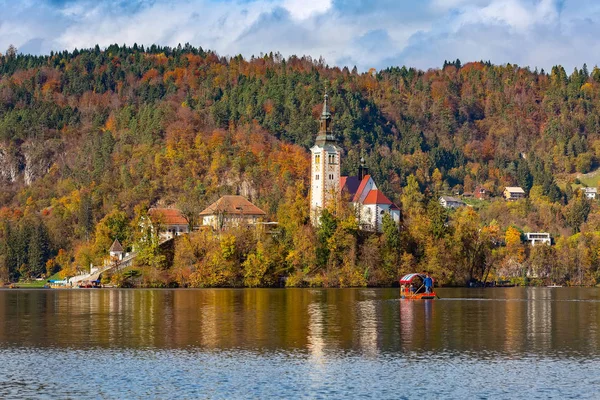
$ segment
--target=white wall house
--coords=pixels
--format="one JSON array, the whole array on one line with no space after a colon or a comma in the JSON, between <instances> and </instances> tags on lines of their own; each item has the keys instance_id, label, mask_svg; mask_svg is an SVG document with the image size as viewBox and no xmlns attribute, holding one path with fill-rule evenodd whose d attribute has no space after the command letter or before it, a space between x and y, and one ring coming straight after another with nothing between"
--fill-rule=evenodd
<instances>
[{"instance_id":1,"label":"white wall house","mask_svg":"<svg viewBox=\"0 0 600 400\"><path fill-rule=\"evenodd\" d=\"M111 259L116 259L120 261L123 257L124 250L118 239L115 239L109 250L109 254Z\"/></svg>"},{"instance_id":2,"label":"white wall house","mask_svg":"<svg viewBox=\"0 0 600 400\"><path fill-rule=\"evenodd\" d=\"M150 208L146 216L142 220L139 227L143 230L150 228L153 232L156 228L160 239L162 241L168 240L180 235L185 234L190 232L189 224L187 220L179 210L175 208Z\"/></svg>"},{"instance_id":3,"label":"white wall house","mask_svg":"<svg viewBox=\"0 0 600 400\"><path fill-rule=\"evenodd\" d=\"M533 247L537 244L542 244L551 245L551 240L552 242L551 235L548 233L540 232L536 232L534 233L526 233L526 241L530 243Z\"/></svg>"},{"instance_id":4,"label":"white wall house","mask_svg":"<svg viewBox=\"0 0 600 400\"><path fill-rule=\"evenodd\" d=\"M587 187L586 187L581 188L581 189L587 199L594 200L597 198L597 188Z\"/></svg>"},{"instance_id":5,"label":"white wall house","mask_svg":"<svg viewBox=\"0 0 600 400\"><path fill-rule=\"evenodd\" d=\"M266 213L242 196L232 195L223 196L218 200L210 205L204 210L200 214L203 226L209 226L216 230L225 230L230 228L248 225L254 225L262 221L266 217Z\"/></svg>"},{"instance_id":6,"label":"white wall house","mask_svg":"<svg viewBox=\"0 0 600 400\"><path fill-rule=\"evenodd\" d=\"M526 197L525 191L520 187L506 187L503 193L504 198L508 201L515 201L520 199Z\"/></svg>"},{"instance_id":7,"label":"white wall house","mask_svg":"<svg viewBox=\"0 0 600 400\"><path fill-rule=\"evenodd\" d=\"M449 196L441 196L439 199L439 203L445 208L456 208L460 207L465 206L465 203L461 200L457 198Z\"/></svg>"}]
</instances>

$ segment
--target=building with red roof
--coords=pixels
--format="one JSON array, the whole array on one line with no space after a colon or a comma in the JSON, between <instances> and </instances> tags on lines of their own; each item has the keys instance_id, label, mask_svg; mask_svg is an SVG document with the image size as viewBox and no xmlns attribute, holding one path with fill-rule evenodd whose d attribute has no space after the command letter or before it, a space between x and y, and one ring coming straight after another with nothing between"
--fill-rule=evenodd
<instances>
[{"instance_id":1,"label":"building with red roof","mask_svg":"<svg viewBox=\"0 0 600 400\"><path fill-rule=\"evenodd\" d=\"M328 99L326 94L320 121L320 129L314 145L311 149L311 174L310 203L311 219L315 225L319 225L319 216L323 209L331 206L335 207L335 203L341 199L348 199L356 211L361 229L371 231L382 232L382 217L388 213L397 224L400 219L400 210L377 187L362 159L358 176L340 176L340 170L342 149L338 145L337 139L332 129L333 125L327 103Z\"/></svg>"},{"instance_id":2,"label":"building with red roof","mask_svg":"<svg viewBox=\"0 0 600 400\"><path fill-rule=\"evenodd\" d=\"M189 222L188 221L179 209L173 208L151 208L147 211L151 226L157 228L161 239L162 240L166 240L190 232Z\"/></svg>"},{"instance_id":3,"label":"building with red roof","mask_svg":"<svg viewBox=\"0 0 600 400\"><path fill-rule=\"evenodd\" d=\"M396 223L399 223L400 217L400 210L383 192L379 190L364 164L362 159L358 177L341 177L340 182L341 190L343 194L351 199L351 203L356 209L360 227L364 230L382 232L382 219L385 214L389 214ZM358 186L349 185L348 182L355 182L359 182Z\"/></svg>"},{"instance_id":4,"label":"building with red roof","mask_svg":"<svg viewBox=\"0 0 600 400\"><path fill-rule=\"evenodd\" d=\"M254 225L261 222L266 216L266 212L261 209L242 196L236 195L226 195L217 200L200 213L204 226L209 226L216 230L224 230L231 227L246 225Z\"/></svg>"}]
</instances>

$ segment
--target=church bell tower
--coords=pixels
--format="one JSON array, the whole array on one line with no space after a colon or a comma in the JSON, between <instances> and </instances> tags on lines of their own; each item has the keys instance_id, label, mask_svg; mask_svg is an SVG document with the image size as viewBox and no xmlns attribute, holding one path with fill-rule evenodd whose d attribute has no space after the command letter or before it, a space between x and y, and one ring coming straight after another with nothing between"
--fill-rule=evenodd
<instances>
[{"instance_id":1,"label":"church bell tower","mask_svg":"<svg viewBox=\"0 0 600 400\"><path fill-rule=\"evenodd\" d=\"M318 225L320 214L324 208L330 207L334 207L339 198L340 190L340 173L341 149L338 145L337 140L332 130L332 124L331 115L328 108L328 95L326 94L324 98L324 104L320 119L320 128L314 145L311 149L311 163L310 212L313 225Z\"/></svg>"}]
</instances>

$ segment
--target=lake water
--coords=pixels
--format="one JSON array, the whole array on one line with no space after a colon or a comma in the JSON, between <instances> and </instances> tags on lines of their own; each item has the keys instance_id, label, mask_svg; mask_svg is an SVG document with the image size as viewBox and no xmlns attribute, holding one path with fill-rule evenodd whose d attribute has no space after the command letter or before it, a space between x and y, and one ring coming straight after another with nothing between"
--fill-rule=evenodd
<instances>
[{"instance_id":1,"label":"lake water","mask_svg":"<svg viewBox=\"0 0 600 400\"><path fill-rule=\"evenodd\" d=\"M360 398L529 398L600 398L600 289L564 288L492 288L488 289L439 289L440 300L426 301L400 300L398 289L288 289L142 290L0 290L0 398Z\"/></svg>"}]
</instances>

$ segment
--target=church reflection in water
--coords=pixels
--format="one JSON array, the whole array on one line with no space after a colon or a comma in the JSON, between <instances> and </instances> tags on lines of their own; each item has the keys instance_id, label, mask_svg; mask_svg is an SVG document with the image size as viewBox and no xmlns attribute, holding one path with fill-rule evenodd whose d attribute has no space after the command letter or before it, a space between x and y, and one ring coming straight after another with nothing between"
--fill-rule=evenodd
<instances>
[{"instance_id":1,"label":"church reflection in water","mask_svg":"<svg viewBox=\"0 0 600 400\"><path fill-rule=\"evenodd\" d=\"M298 352L307 355L316 367L332 353L352 351L367 357L378 357L384 352L412 352L447 351L477 354L529 352L544 354L571 352L598 353L598 329L600 309L594 292L583 289L511 288L484 290L448 289L445 299L429 301L399 299L398 289L316 289L96 290L0 290L0 342L14 345L95 348L93 347L243 349L250 351L272 350Z\"/></svg>"}]
</instances>

